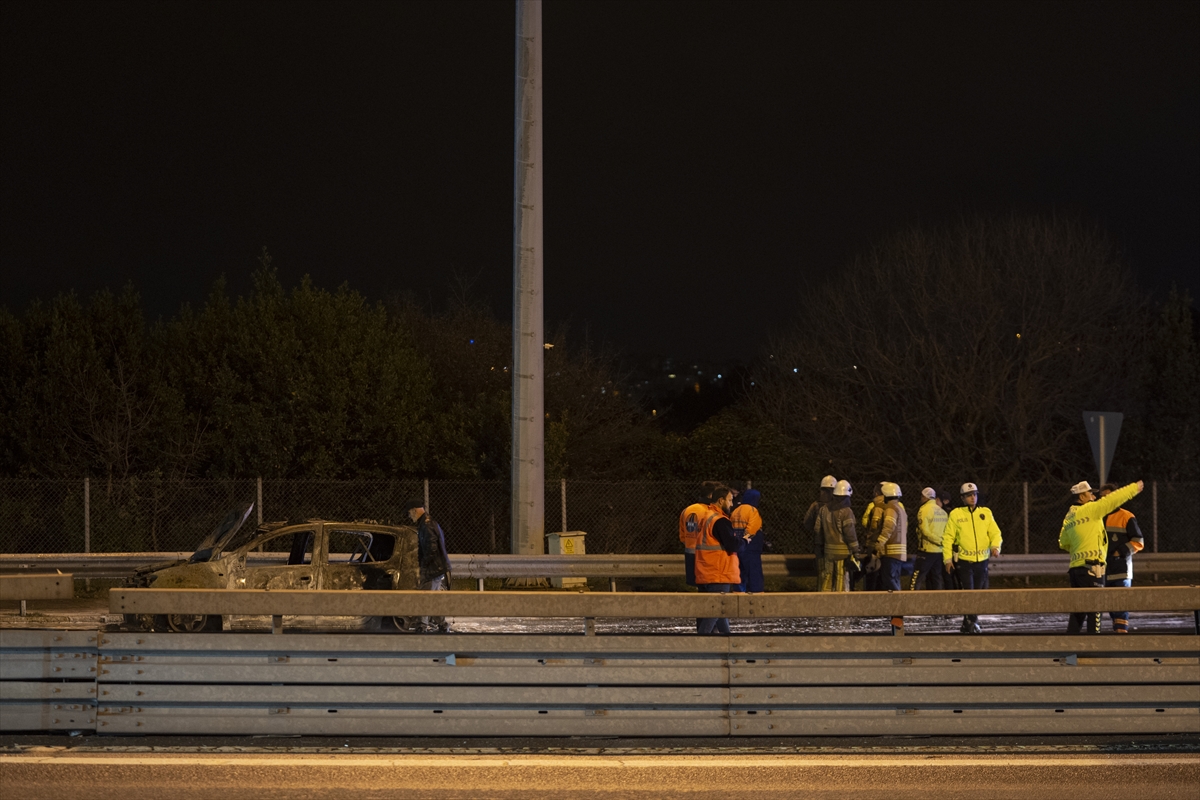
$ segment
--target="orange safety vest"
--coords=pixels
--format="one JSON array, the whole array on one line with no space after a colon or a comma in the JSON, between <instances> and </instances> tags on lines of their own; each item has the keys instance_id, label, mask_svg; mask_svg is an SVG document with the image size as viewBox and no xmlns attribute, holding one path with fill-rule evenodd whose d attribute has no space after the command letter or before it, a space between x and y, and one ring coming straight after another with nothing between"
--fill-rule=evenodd
<instances>
[{"instance_id":1,"label":"orange safety vest","mask_svg":"<svg viewBox=\"0 0 1200 800\"><path fill-rule=\"evenodd\" d=\"M754 536L761 530L763 525L761 516L757 508L749 504L743 504L734 509L730 517L731 523L736 534L743 536L747 534Z\"/></svg>"},{"instance_id":2,"label":"orange safety vest","mask_svg":"<svg viewBox=\"0 0 1200 800\"><path fill-rule=\"evenodd\" d=\"M699 537L704 520L711 511L709 504L695 503L685 508L680 517L679 524L679 540L684 544L686 552L693 552Z\"/></svg>"},{"instance_id":3,"label":"orange safety vest","mask_svg":"<svg viewBox=\"0 0 1200 800\"><path fill-rule=\"evenodd\" d=\"M704 520L695 553L695 577L697 585L708 584L737 584L741 582L739 559L737 555L727 553L712 530L717 520L728 518L722 511L714 511Z\"/></svg>"}]
</instances>

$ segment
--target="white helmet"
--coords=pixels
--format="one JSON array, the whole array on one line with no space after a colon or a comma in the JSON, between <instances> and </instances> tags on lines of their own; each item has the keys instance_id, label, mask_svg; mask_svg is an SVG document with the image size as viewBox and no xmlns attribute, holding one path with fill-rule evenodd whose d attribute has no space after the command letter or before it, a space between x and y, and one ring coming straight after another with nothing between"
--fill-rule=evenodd
<instances>
[{"instance_id":1,"label":"white helmet","mask_svg":"<svg viewBox=\"0 0 1200 800\"><path fill-rule=\"evenodd\" d=\"M825 489L831 489L835 488L837 481L833 475L827 475L821 479L820 488Z\"/></svg>"},{"instance_id":2,"label":"white helmet","mask_svg":"<svg viewBox=\"0 0 1200 800\"><path fill-rule=\"evenodd\" d=\"M1073 485L1070 490L1071 494L1077 496L1086 492L1092 492L1093 490L1088 481L1085 480Z\"/></svg>"},{"instance_id":3,"label":"white helmet","mask_svg":"<svg viewBox=\"0 0 1200 800\"><path fill-rule=\"evenodd\" d=\"M853 490L849 481L844 479L836 482L836 484L833 490L833 495L849 497L853 494Z\"/></svg>"},{"instance_id":4,"label":"white helmet","mask_svg":"<svg viewBox=\"0 0 1200 800\"><path fill-rule=\"evenodd\" d=\"M937 496L936 491L931 487L927 487L922 490L921 494L924 499L928 500L934 500Z\"/></svg>"},{"instance_id":5,"label":"white helmet","mask_svg":"<svg viewBox=\"0 0 1200 800\"><path fill-rule=\"evenodd\" d=\"M881 485L881 493L886 498L898 498L902 496L901 490L898 484L891 482L883 482Z\"/></svg>"},{"instance_id":6,"label":"white helmet","mask_svg":"<svg viewBox=\"0 0 1200 800\"><path fill-rule=\"evenodd\" d=\"M969 482L962 484L960 491L960 495L964 495L972 493L978 493L978 488L976 484Z\"/></svg>"}]
</instances>

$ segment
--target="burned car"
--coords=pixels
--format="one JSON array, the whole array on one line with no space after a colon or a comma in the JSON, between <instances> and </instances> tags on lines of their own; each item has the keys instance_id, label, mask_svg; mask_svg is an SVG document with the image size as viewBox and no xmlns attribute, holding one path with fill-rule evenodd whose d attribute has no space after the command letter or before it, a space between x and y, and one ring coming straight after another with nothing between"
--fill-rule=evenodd
<instances>
[{"instance_id":1,"label":"burned car","mask_svg":"<svg viewBox=\"0 0 1200 800\"><path fill-rule=\"evenodd\" d=\"M374 522L336 522L318 519L266 523L244 532L245 523L253 508L253 504L231 511L201 543L189 559L139 568L127 582L130 587L245 589L332 589L359 590L418 589L420 584L417 531L413 527L378 524ZM161 615L150 618L126 617L127 627L182 632L219 631L223 627L221 617L208 615ZM397 617L389 621L402 631L411 629L413 620Z\"/></svg>"}]
</instances>

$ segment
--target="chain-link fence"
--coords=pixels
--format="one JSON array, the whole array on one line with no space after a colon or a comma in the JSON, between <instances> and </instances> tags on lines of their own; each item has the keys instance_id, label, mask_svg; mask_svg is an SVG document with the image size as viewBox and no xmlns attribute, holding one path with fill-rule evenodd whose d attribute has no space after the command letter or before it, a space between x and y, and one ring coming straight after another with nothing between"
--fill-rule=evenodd
<instances>
[{"instance_id":1,"label":"chain-link fence","mask_svg":"<svg viewBox=\"0 0 1200 800\"><path fill-rule=\"evenodd\" d=\"M257 509L252 519L267 521L317 518L405 523L408 502L420 499L444 528L451 551L458 553L511 553L509 486L498 481L449 481L197 480L180 483L150 477L121 481L44 481L0 479L0 553L190 551L231 508L252 501ZM613 482L575 481L546 483L545 531L585 531L587 553L678 553L678 514L698 497L697 483L670 481ZM1012 483L981 486L981 504L991 508L1003 533L1006 553L1055 553L1061 520L1072 499L1060 485ZM1139 520L1149 552L1200 552L1200 528L1194 503L1200 484L1157 482L1126 506ZM812 553L814 536L800 524L817 491L810 484L756 481L766 532L774 553ZM919 485L901 484L906 506L912 523L921 500ZM870 500L870 486L861 485L852 501L859 516ZM957 496L957 486L934 486L939 492Z\"/></svg>"}]
</instances>

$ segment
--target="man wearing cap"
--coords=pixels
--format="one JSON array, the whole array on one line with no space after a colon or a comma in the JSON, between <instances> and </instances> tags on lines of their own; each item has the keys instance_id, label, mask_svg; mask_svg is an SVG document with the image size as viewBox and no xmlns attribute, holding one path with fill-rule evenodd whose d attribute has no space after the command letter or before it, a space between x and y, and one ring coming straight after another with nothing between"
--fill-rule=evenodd
<instances>
[{"instance_id":1,"label":"man wearing cap","mask_svg":"<svg viewBox=\"0 0 1200 800\"><path fill-rule=\"evenodd\" d=\"M824 542L820 519L821 510L829 504L833 497L833 491L837 483L833 475L827 475L820 480L817 500L810 504L803 520L801 530L814 535L814 550L818 567L818 587L825 581L823 575L820 571L824 560L823 546Z\"/></svg>"},{"instance_id":2,"label":"man wearing cap","mask_svg":"<svg viewBox=\"0 0 1200 800\"><path fill-rule=\"evenodd\" d=\"M439 524L431 518L425 509L423 500L415 499L407 502L409 517L416 526L418 543L418 558L420 569L420 590L433 591L449 591L450 566L444 534ZM444 617L421 616L417 630L427 632L435 630L443 632L449 629Z\"/></svg>"},{"instance_id":3,"label":"man wearing cap","mask_svg":"<svg viewBox=\"0 0 1200 800\"><path fill-rule=\"evenodd\" d=\"M1144 538L1135 516L1125 508L1119 508L1105 518L1105 528L1109 538L1109 552L1106 568L1105 587L1130 587L1133 573L1132 560L1134 554L1144 549ZM1109 611L1115 633L1124 634L1129 632L1129 611ZM1118 487L1111 483L1106 483L1098 492L1099 497L1103 498L1115 491Z\"/></svg>"},{"instance_id":4,"label":"man wearing cap","mask_svg":"<svg viewBox=\"0 0 1200 800\"><path fill-rule=\"evenodd\" d=\"M919 507L917 516L919 540L918 553L910 586L913 591L925 588L936 590L944 589L942 542L948 515L943 509L943 500L931 486L922 490L923 504Z\"/></svg>"},{"instance_id":5,"label":"man wearing cap","mask_svg":"<svg viewBox=\"0 0 1200 800\"><path fill-rule=\"evenodd\" d=\"M988 589L988 557L999 557L1003 539L990 508L978 506L978 486L969 482L962 485L960 495L965 505L949 512L942 540L943 561L946 572L956 572L963 589ZM982 633L977 614L965 615L960 633ZM953 548L958 545L957 562L952 559Z\"/></svg>"},{"instance_id":6,"label":"man wearing cap","mask_svg":"<svg viewBox=\"0 0 1200 800\"><path fill-rule=\"evenodd\" d=\"M685 579L688 586L696 586L694 571L695 559L695 544L700 532L700 528L704 520L712 510L710 505L712 492L720 483L706 480L701 484L699 500L686 507L680 515L679 524L679 539L684 546L685 564Z\"/></svg>"},{"instance_id":7,"label":"man wearing cap","mask_svg":"<svg viewBox=\"0 0 1200 800\"><path fill-rule=\"evenodd\" d=\"M823 543L822 554L819 561L819 592L846 592L850 590L850 577L846 567L856 565L859 548L855 526L855 516L849 501L854 490L848 480L840 480L834 485L830 501L819 512L819 526Z\"/></svg>"},{"instance_id":8,"label":"man wearing cap","mask_svg":"<svg viewBox=\"0 0 1200 800\"><path fill-rule=\"evenodd\" d=\"M765 589L762 560L765 543L762 518L758 509L761 494L749 481L738 502L729 517L735 533L745 539L745 545L738 557L741 581L734 591L754 593L762 593Z\"/></svg>"},{"instance_id":9,"label":"man wearing cap","mask_svg":"<svg viewBox=\"0 0 1200 800\"><path fill-rule=\"evenodd\" d=\"M1064 519L1059 538L1059 547L1071 554L1068 575L1071 587L1103 587L1105 583L1106 564L1110 548L1108 534L1105 528L1105 517L1141 492L1144 485L1142 481L1130 484L1098 499L1087 481L1081 481L1070 488L1077 504L1071 506ZM1100 612L1077 612L1070 615L1067 634L1079 633L1087 622L1086 633L1100 633Z\"/></svg>"}]
</instances>

